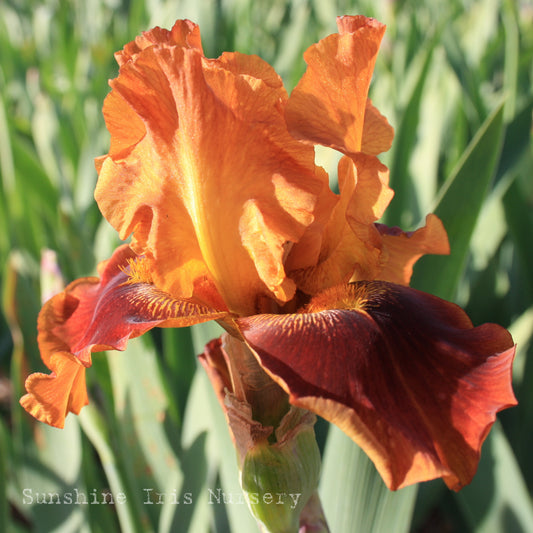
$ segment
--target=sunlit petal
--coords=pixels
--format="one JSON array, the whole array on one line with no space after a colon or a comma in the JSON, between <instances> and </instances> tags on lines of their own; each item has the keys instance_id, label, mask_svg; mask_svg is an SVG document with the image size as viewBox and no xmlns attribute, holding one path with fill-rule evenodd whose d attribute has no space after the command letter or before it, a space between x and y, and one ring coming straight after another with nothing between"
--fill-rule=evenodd
<instances>
[{"instance_id":1,"label":"sunlit petal","mask_svg":"<svg viewBox=\"0 0 533 533\"><path fill-rule=\"evenodd\" d=\"M379 231L382 235L383 248L382 261L382 268L378 278L383 280L405 285L409 285L415 263L423 254L431 254L446 255L450 253L450 249L446 232L442 223L437 216L431 214L426 217L426 225L413 232L404 232L399 228L386 226L381 224L377 225Z\"/></svg>"},{"instance_id":2,"label":"sunlit petal","mask_svg":"<svg viewBox=\"0 0 533 533\"><path fill-rule=\"evenodd\" d=\"M125 348L128 339L136 337L156 326L170 326L179 327L224 317L228 313L224 311L218 311L187 300L177 300L149 283L131 279L128 271L131 267L130 261L137 256L125 245L116 250L111 259L102 265L100 278L84 278L71 283L64 291L46 302L39 316L38 326L39 334L38 339L43 361L48 365L49 357L57 352L67 351L73 354L86 365L90 365L90 356L91 352L113 349L121 350Z\"/></svg>"},{"instance_id":3,"label":"sunlit petal","mask_svg":"<svg viewBox=\"0 0 533 533\"><path fill-rule=\"evenodd\" d=\"M172 45L170 37L161 38L161 30L149 39L152 44L128 54L128 60L122 63L118 78L111 82L112 90L104 105L104 112L111 135L111 149L107 158L98 160L99 178L96 197L102 212L124 239L133 232L132 248L153 261L154 282L161 290L182 298L192 297L199 278L212 282L230 310L239 314L255 312L257 297L270 296L284 302L294 294L294 285L286 277L283 266L287 243L297 242L313 221L317 197L327 185L327 176L315 168L313 149L293 139L287 130L282 109L287 98L279 77L269 65L257 57L246 57L239 54L225 54L218 60L205 59L197 47ZM267 236L262 242L255 239L260 226Z\"/></svg>"},{"instance_id":4,"label":"sunlit petal","mask_svg":"<svg viewBox=\"0 0 533 533\"><path fill-rule=\"evenodd\" d=\"M340 196L330 215L322 234L321 247L316 263L312 267L297 270L291 274L300 289L310 295L314 295L327 288L353 280L374 279L380 271L382 238L374 223L383 215L394 194L388 185L388 169L375 157L360 153L351 157L343 156L338 166ZM299 255L305 242L305 238L293 247L287 263L287 270L292 265L290 257Z\"/></svg>"},{"instance_id":5,"label":"sunlit petal","mask_svg":"<svg viewBox=\"0 0 533 533\"><path fill-rule=\"evenodd\" d=\"M350 155L366 150L371 154L376 154L389 148L393 133L392 129L384 118L369 104L369 117L365 118L367 107L367 97L375 62L380 44L386 27L373 19L358 17L338 17L339 33L330 35L309 48L304 55L307 66L306 72L291 94L287 105L286 116L290 132L296 137L304 141L331 147ZM372 139L363 139L363 135L373 135Z\"/></svg>"},{"instance_id":6,"label":"sunlit petal","mask_svg":"<svg viewBox=\"0 0 533 533\"><path fill-rule=\"evenodd\" d=\"M382 217L394 194L388 185L389 179L389 171L376 157L358 154L351 159L346 157L342 159L339 165L339 180L346 180L348 175L354 174L355 188L346 207L345 217L355 235L365 244L371 254L374 249L381 248L382 242L378 232L375 226L375 222ZM359 263L363 262L365 258L360 258Z\"/></svg>"},{"instance_id":7,"label":"sunlit petal","mask_svg":"<svg viewBox=\"0 0 533 533\"><path fill-rule=\"evenodd\" d=\"M386 119L372 104L370 100L367 100L363 129L361 148L361 152L370 155L376 155L387 151L391 148L394 135L394 131Z\"/></svg>"},{"instance_id":8,"label":"sunlit petal","mask_svg":"<svg viewBox=\"0 0 533 533\"><path fill-rule=\"evenodd\" d=\"M481 445L494 421L497 412L516 403L511 387L511 366L514 354L513 341L506 330L492 323L474 328L465 313L457 306L433 296L395 284L373 281L334 288L313 300L306 312L294 315L260 315L238 320L242 333L263 366L290 395L291 404L312 410L339 426L361 446L371 458L389 487L396 489L412 483L442 477L448 486L456 490L470 482L477 468Z\"/></svg>"},{"instance_id":9,"label":"sunlit petal","mask_svg":"<svg viewBox=\"0 0 533 533\"><path fill-rule=\"evenodd\" d=\"M59 352L52 355L49 359L49 367L52 371L52 374L35 373L30 375L25 382L25 386L28 393L20 399L21 405L35 418L52 426L60 428L64 427L65 416L70 412L78 414L84 406L89 404L85 382L85 367L78 359L68 352Z\"/></svg>"}]
</instances>

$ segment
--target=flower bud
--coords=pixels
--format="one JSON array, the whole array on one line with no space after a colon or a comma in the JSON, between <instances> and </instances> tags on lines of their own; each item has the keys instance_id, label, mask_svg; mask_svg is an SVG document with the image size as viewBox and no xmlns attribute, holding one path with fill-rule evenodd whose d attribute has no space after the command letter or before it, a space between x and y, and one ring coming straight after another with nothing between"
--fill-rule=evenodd
<instances>
[{"instance_id":1,"label":"flower bud","mask_svg":"<svg viewBox=\"0 0 533 533\"><path fill-rule=\"evenodd\" d=\"M300 514L317 488L320 471L320 455L313 428L316 417L312 413L292 406L275 432L275 443L265 439L249 449L242 464L241 475L241 484L251 511L266 532L279 533L298 532L300 523Z\"/></svg>"}]
</instances>

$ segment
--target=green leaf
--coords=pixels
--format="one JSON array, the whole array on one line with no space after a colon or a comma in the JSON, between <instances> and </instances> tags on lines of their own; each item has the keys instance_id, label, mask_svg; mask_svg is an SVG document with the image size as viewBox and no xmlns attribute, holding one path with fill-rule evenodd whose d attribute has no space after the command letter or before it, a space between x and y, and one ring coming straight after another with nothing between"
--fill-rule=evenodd
<instances>
[{"instance_id":1,"label":"green leaf","mask_svg":"<svg viewBox=\"0 0 533 533\"><path fill-rule=\"evenodd\" d=\"M141 528L142 517L132 498L128 498L132 491L128 485L126 477L122 471L117 455L114 451L110 441L110 432L105 420L94 406L90 404L81 411L79 419L84 432L97 452L111 491L116 502L115 507L122 530L138 533L150 530Z\"/></svg>"},{"instance_id":2,"label":"green leaf","mask_svg":"<svg viewBox=\"0 0 533 533\"><path fill-rule=\"evenodd\" d=\"M227 422L218 400L203 368L198 368L194 378L187 405L183 433L183 445L188 446L203 433L207 434L206 450L208 465L208 477L206 489L200 496L202 500L200 504L215 520L218 525L226 523L229 531L243 531L250 532L259 531L246 503L240 486L236 452L230 434ZM196 354L203 352L205 343L221 335L222 329L216 323L210 322L192 327L193 339ZM197 514L195 524L201 523L201 517ZM191 531L203 531L194 527ZM217 477L220 483L217 487Z\"/></svg>"},{"instance_id":3,"label":"green leaf","mask_svg":"<svg viewBox=\"0 0 533 533\"><path fill-rule=\"evenodd\" d=\"M190 328L165 328L160 330L162 343L162 356L156 360L160 365L161 380L165 388L169 411L176 429L181 425L190 385L196 368Z\"/></svg>"},{"instance_id":4,"label":"green leaf","mask_svg":"<svg viewBox=\"0 0 533 533\"><path fill-rule=\"evenodd\" d=\"M202 480L202 484L198 488L199 492L195 497L195 509L190 524L190 531L202 533L207 532L212 518L213 509L208 502L208 491L215 482L221 458L220 454L221 450L218 445L212 419L213 415L210 402L206 400L206 395L211 393L207 379L203 372L199 367L192 381L184 417L182 435L182 447L191 449L197 441L204 438L203 447L203 466L205 470L205 476ZM195 477L199 481L199 476Z\"/></svg>"},{"instance_id":5,"label":"green leaf","mask_svg":"<svg viewBox=\"0 0 533 533\"><path fill-rule=\"evenodd\" d=\"M525 385L527 388L530 383L524 383L525 370L527 359L527 351L533 344L533 305L515 320L511 325L509 329L514 341L517 346L515 359L513 363L513 383L517 386Z\"/></svg>"},{"instance_id":6,"label":"green leaf","mask_svg":"<svg viewBox=\"0 0 533 533\"><path fill-rule=\"evenodd\" d=\"M336 426L330 426L323 463L323 472L319 491L323 507L330 529L334 533L352 533L357 530L366 533L392 531L400 533L409 531L417 490L416 485L393 492L386 487L371 461L357 445Z\"/></svg>"},{"instance_id":7,"label":"green leaf","mask_svg":"<svg viewBox=\"0 0 533 533\"><path fill-rule=\"evenodd\" d=\"M508 189L503 200L506 220L516 249L517 257L521 267L521 290L527 292L531 298L533 295L533 270L530 266L533 265L533 248L531 245L531 229L533 226L533 213L530 205L523 201L527 194L523 187L519 181L514 181Z\"/></svg>"},{"instance_id":8,"label":"green leaf","mask_svg":"<svg viewBox=\"0 0 533 533\"><path fill-rule=\"evenodd\" d=\"M180 531L200 532L207 530L209 516L202 505L207 489L206 483L208 464L206 456L206 433L201 433L196 438L180 456L183 475L183 482L180 489L176 495L176 502L167 499L161 513L159 525L158 533Z\"/></svg>"},{"instance_id":9,"label":"green leaf","mask_svg":"<svg viewBox=\"0 0 533 533\"><path fill-rule=\"evenodd\" d=\"M104 533L107 531L116 531L120 529L117 513L115 506L117 503L114 499L110 490L110 483L106 477L99 458L85 432L84 432L82 443L82 469L85 486L88 487L97 494L99 504L88 505L88 522L89 528L92 533ZM80 425L83 431L83 424L80 419Z\"/></svg>"},{"instance_id":10,"label":"green leaf","mask_svg":"<svg viewBox=\"0 0 533 533\"><path fill-rule=\"evenodd\" d=\"M499 424L495 424L484 446L478 472L471 484L457 493L456 498L472 531L483 533L503 531L529 531L533 522L533 506L524 481L512 450Z\"/></svg>"},{"instance_id":11,"label":"green leaf","mask_svg":"<svg viewBox=\"0 0 533 533\"><path fill-rule=\"evenodd\" d=\"M168 404L157 363L157 354L151 345L149 335L129 342L126 352L108 354L108 360L113 387L117 433L121 441L121 446L129 452L120 457L127 470L132 493L128 495L139 509L141 515L146 513L153 525L159 522L162 504L146 504L146 501L159 501L159 494L167 494L180 490L183 478L173 447L179 444L169 442L165 421L167 414Z\"/></svg>"},{"instance_id":12,"label":"green leaf","mask_svg":"<svg viewBox=\"0 0 533 533\"><path fill-rule=\"evenodd\" d=\"M38 533L80 531L80 533L89 533L87 522L88 505L76 505L72 502L81 501L88 502L91 495L81 475L81 434L77 420L71 417L66 422L63 431L37 422L33 433L39 442L38 446L27 445L13 451L19 457L14 461L23 461L23 466L19 469L17 490L11 494L11 500L18 508L22 508Z\"/></svg>"},{"instance_id":13,"label":"green leaf","mask_svg":"<svg viewBox=\"0 0 533 533\"><path fill-rule=\"evenodd\" d=\"M434 211L443 222L449 237L451 252L450 256L432 256L426 257L416 265L411 285L417 288L449 300L453 299L457 287L464 270L469 250L470 239L499 160L503 131L503 103L485 121L467 148L454 171L443 186L439 194Z\"/></svg>"},{"instance_id":14,"label":"green leaf","mask_svg":"<svg viewBox=\"0 0 533 533\"><path fill-rule=\"evenodd\" d=\"M521 159L523 155L530 146L532 129L533 97L529 97L527 102L513 118L506 127L505 138L502 150L502 154L497 174L499 178L512 170Z\"/></svg>"},{"instance_id":15,"label":"green leaf","mask_svg":"<svg viewBox=\"0 0 533 533\"><path fill-rule=\"evenodd\" d=\"M486 113L485 104L480 92L480 85L479 74L477 70L472 68L469 64L465 55L464 49L460 46L460 38L456 28L449 26L444 36L444 43L448 61L450 65L455 72L457 78L463 89L465 109L469 118L470 122L476 123L480 117L484 117Z\"/></svg>"},{"instance_id":16,"label":"green leaf","mask_svg":"<svg viewBox=\"0 0 533 533\"><path fill-rule=\"evenodd\" d=\"M518 8L515 2L511 0L503 1L503 7L501 11L502 21L505 34L505 56L504 85L507 96L507 100L505 106L505 114L506 118L510 118L514 116L515 112L519 69L519 40L520 32L518 24Z\"/></svg>"},{"instance_id":17,"label":"green leaf","mask_svg":"<svg viewBox=\"0 0 533 533\"><path fill-rule=\"evenodd\" d=\"M417 78L402 114L400 124L396 132L392 148L392 161L390 166L391 186L395 192L395 197L387 209L384 220L388 223L403 225L407 222L406 218L413 215L412 211L417 207L414 201L413 186L409 171L410 160L416 140L418 128L420 107L426 81L432 62L433 52L438 41L435 35L423 48L421 64Z\"/></svg>"},{"instance_id":18,"label":"green leaf","mask_svg":"<svg viewBox=\"0 0 533 533\"><path fill-rule=\"evenodd\" d=\"M9 439L7 429L3 420L0 419L0 479L4 480L8 480L8 447ZM7 501L7 484L5 481L0 484L0 530L4 531L8 530L7 524L9 515Z\"/></svg>"}]
</instances>

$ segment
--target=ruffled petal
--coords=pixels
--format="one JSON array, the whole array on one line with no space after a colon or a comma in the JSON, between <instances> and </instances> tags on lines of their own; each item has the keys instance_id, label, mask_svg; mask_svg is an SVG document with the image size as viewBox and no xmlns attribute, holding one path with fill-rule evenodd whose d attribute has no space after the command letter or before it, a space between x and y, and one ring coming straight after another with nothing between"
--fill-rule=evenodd
<instances>
[{"instance_id":1,"label":"ruffled petal","mask_svg":"<svg viewBox=\"0 0 533 533\"><path fill-rule=\"evenodd\" d=\"M52 371L50 375L39 373L32 374L26 379L25 386L28 393L19 400L21 404L27 412L37 419L54 427L63 428L66 416L70 411L78 415L84 405L89 404L85 381L85 373L86 367L74 356L67 352L59 352L52 355L49 360L49 366Z\"/></svg>"},{"instance_id":2,"label":"ruffled petal","mask_svg":"<svg viewBox=\"0 0 533 533\"><path fill-rule=\"evenodd\" d=\"M269 87L276 89L283 89L283 81L273 68L266 62L253 55L242 54L237 52L232 53L224 52L214 64L219 64L225 69L237 76L246 76L252 84L256 80L261 80Z\"/></svg>"},{"instance_id":3,"label":"ruffled petal","mask_svg":"<svg viewBox=\"0 0 533 533\"><path fill-rule=\"evenodd\" d=\"M152 46L159 46L163 45L172 46L178 46L195 49L199 52L203 54L200 32L199 26L188 20L177 20L171 31L156 27L149 31L144 32L133 41L125 45L123 49L115 54L115 58L120 66L129 61L135 60L139 53Z\"/></svg>"},{"instance_id":4,"label":"ruffled petal","mask_svg":"<svg viewBox=\"0 0 533 533\"><path fill-rule=\"evenodd\" d=\"M379 114L367 100L368 91L379 47L386 27L375 20L361 16L337 18L339 33L330 35L309 48L304 55L307 66L306 72L291 94L286 109L286 118L289 130L293 136L301 140L330 147L349 155L368 150L368 154L376 154L389 149L394 132L383 116Z\"/></svg>"},{"instance_id":5,"label":"ruffled petal","mask_svg":"<svg viewBox=\"0 0 533 533\"><path fill-rule=\"evenodd\" d=\"M376 157L360 154L351 159L344 157L339 164L339 179L348 179L344 176L354 174L355 187L346 208L345 217L355 235L371 249L381 248L381 240L374 223L382 217L394 194L388 185L389 181L389 170Z\"/></svg>"},{"instance_id":6,"label":"ruffled petal","mask_svg":"<svg viewBox=\"0 0 533 533\"><path fill-rule=\"evenodd\" d=\"M85 368L91 366L91 353L109 349L124 350L129 339L141 335L153 327L179 327L226 317L229 313L205 306L189 300L178 300L165 293L146 280L149 270L143 271L142 258L138 258L128 246L124 245L117 249L110 260L100 265L100 278L83 278L72 283L61 293L53 297L44 304L38 319L38 342L43 362L52 371L52 375L37 373L29 376L26 383L28 393L22 401L23 406L34 416L45 422L59 427L63 425L65 416L69 411L77 413L88 402L85 387Z\"/></svg>"},{"instance_id":7,"label":"ruffled petal","mask_svg":"<svg viewBox=\"0 0 533 533\"><path fill-rule=\"evenodd\" d=\"M164 291L181 298L192 297L198 280L206 279L213 283L231 311L241 315L256 312L256 300L265 296L285 302L294 294L295 286L285 275L283 265L287 246L298 241L313 221L317 198L327 184L327 176L315 167L313 149L293 139L287 131L283 110L287 97L279 77L269 65L257 57L226 53L218 60L205 59L197 46L174 44L163 29L142 38L151 45L135 46L122 64L118 78L111 82L112 91L104 103L104 113L111 135L111 147L108 157L96 161L99 174L96 196L100 209L124 239L133 233L132 248L153 261L154 283ZM265 239L257 240L258 231L264 232Z\"/></svg>"},{"instance_id":8,"label":"ruffled petal","mask_svg":"<svg viewBox=\"0 0 533 533\"><path fill-rule=\"evenodd\" d=\"M450 253L450 249L446 231L438 216L431 214L426 217L426 225L413 232L405 232L397 227L388 227L382 224L377 224L378 229L382 236L383 247L381 272L375 278L404 285L409 285L415 263L423 254L431 254L446 255Z\"/></svg>"},{"instance_id":9,"label":"ruffled petal","mask_svg":"<svg viewBox=\"0 0 533 533\"><path fill-rule=\"evenodd\" d=\"M370 100L367 100L363 129L361 148L362 153L370 155L376 155L387 151L391 148L394 135L394 131L386 119L372 104Z\"/></svg>"},{"instance_id":10,"label":"ruffled petal","mask_svg":"<svg viewBox=\"0 0 533 533\"><path fill-rule=\"evenodd\" d=\"M383 215L393 196L393 192L388 185L388 169L374 156L369 156L361 153L350 157L345 156L339 162L338 171L340 195L323 230L320 252L315 264L308 268L290 271L293 256L298 257L305 242L305 238L294 246L288 259L286 267L297 284L298 288L307 294L315 295L327 288L353 280L374 279L380 271L382 238L374 223Z\"/></svg>"},{"instance_id":11,"label":"ruffled petal","mask_svg":"<svg viewBox=\"0 0 533 533\"><path fill-rule=\"evenodd\" d=\"M137 277L130 277L130 270L137 268L132 261L139 258L125 245L116 250L110 260L100 266L100 278L84 278L74 281L61 293L46 302L40 313L38 321L38 341L43 361L48 367L51 356L57 352L70 352L88 367L91 363L91 352L111 349L124 350L129 339L139 336L156 326L167 327L182 327L227 316L227 312L213 309L187 300L178 300L163 292L152 284Z\"/></svg>"},{"instance_id":12,"label":"ruffled petal","mask_svg":"<svg viewBox=\"0 0 533 533\"><path fill-rule=\"evenodd\" d=\"M370 281L332 289L314 299L304 313L289 315L260 315L237 320L242 333L263 367L290 395L291 403L311 410L339 426L361 446L373 461L387 485L393 489L440 476L451 489L457 490L471 481L478 464L481 446L499 411L516 403L511 386L511 368L514 352L512 337L505 329L491 323L474 328L465 313L455 305L419 291L386 282Z\"/></svg>"}]
</instances>

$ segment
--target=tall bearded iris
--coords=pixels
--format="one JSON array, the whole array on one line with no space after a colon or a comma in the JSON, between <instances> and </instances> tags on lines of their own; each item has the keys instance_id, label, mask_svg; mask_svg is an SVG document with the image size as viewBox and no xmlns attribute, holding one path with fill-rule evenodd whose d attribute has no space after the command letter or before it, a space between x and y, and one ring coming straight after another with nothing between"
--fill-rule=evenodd
<instances>
[{"instance_id":1,"label":"tall bearded iris","mask_svg":"<svg viewBox=\"0 0 533 533\"><path fill-rule=\"evenodd\" d=\"M394 195L388 185L388 170L376 156L390 148L394 131L368 98L368 89L385 25L361 16L338 18L338 30L306 51L307 71L289 97L275 71L259 57L229 52L214 60L203 56L198 27L189 21L177 21L171 31L156 28L143 34L115 55L121 69L104 104L104 116L112 138L109 153L95 161L99 176L95 197L104 216L129 244L120 246L99 269L100 278L78 279L44 305L38 321L40 351L51 374L30 374L21 403L36 419L61 428L69 411L77 414L88 401L84 377L94 351L124 349L128 340L156 327L180 327L215 319L227 332L207 345L201 358L226 412L242 467L260 443L279 443L318 414L340 427L366 451L391 490L440 476L455 491L470 482L476 470L482 444L499 411L516 403L510 384L514 344L507 330L491 323L476 327L458 306L408 287L414 263L425 253L448 254L447 234L438 218L429 214L425 226L410 234L377 223ZM328 146L343 154L338 166L340 195L330 191L327 173L315 164L314 145Z\"/></svg>"}]
</instances>

